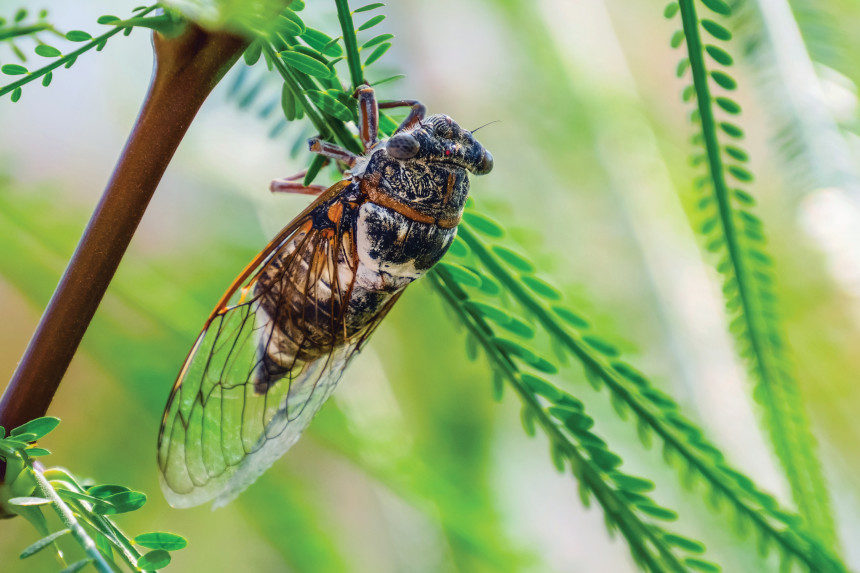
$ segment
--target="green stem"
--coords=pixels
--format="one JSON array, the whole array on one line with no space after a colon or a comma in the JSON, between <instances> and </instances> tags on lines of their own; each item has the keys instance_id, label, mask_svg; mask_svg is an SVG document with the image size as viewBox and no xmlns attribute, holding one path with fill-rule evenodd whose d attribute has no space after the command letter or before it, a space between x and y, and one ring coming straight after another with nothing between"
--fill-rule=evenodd
<instances>
[{"instance_id":1,"label":"green stem","mask_svg":"<svg viewBox=\"0 0 860 573\"><path fill-rule=\"evenodd\" d=\"M73 62L77 57L104 42L108 39L126 29L128 26L118 26L112 30L94 38L77 50L65 55L51 63L39 69L29 73L21 79L0 88L0 97L58 68L69 62ZM156 9L159 5L153 5L138 14L142 16Z\"/></svg>"},{"instance_id":2,"label":"green stem","mask_svg":"<svg viewBox=\"0 0 860 573\"><path fill-rule=\"evenodd\" d=\"M740 491L702 456L691 450L687 442L676 434L660 417L639 401L634 393L627 388L628 384L599 358L590 351L585 343L572 336L568 330L559 323L540 301L525 289L517 278L510 274L467 225L459 225L458 234L491 274L502 283L515 299L527 309L549 333L563 344L586 368L600 377L613 394L625 402L638 417L642 420L666 443L682 455L689 465L702 475L714 489L726 496L746 516L775 539L785 551L795 556L814 570L818 561L804 549L796 546L785 532L774 527L763 515L764 508L750 505L745 492Z\"/></svg>"},{"instance_id":3,"label":"green stem","mask_svg":"<svg viewBox=\"0 0 860 573\"><path fill-rule=\"evenodd\" d=\"M83 527L77 520L70 508L60 497L39 469L31 465L30 468L43 495L51 501L60 518L90 558L93 564L100 573L113 573L113 569L106 561L94 542L87 534Z\"/></svg>"},{"instance_id":4,"label":"green stem","mask_svg":"<svg viewBox=\"0 0 860 573\"><path fill-rule=\"evenodd\" d=\"M351 12L348 4L348 0L335 0L338 16L342 31L345 47L347 60L351 79L354 89L365 83L361 62L358 49L358 44Z\"/></svg>"},{"instance_id":5,"label":"green stem","mask_svg":"<svg viewBox=\"0 0 860 573\"><path fill-rule=\"evenodd\" d=\"M46 22L41 24L35 24L27 26L9 28L4 30L0 30L0 41L5 41L13 38L32 34L44 31L52 30L52 26Z\"/></svg>"},{"instance_id":6,"label":"green stem","mask_svg":"<svg viewBox=\"0 0 860 573\"><path fill-rule=\"evenodd\" d=\"M537 399L522 382L516 365L493 341L492 330L481 317L462 305L460 301L464 295L454 280L441 268L431 272L436 287L446 302L451 305L484 349L489 358L497 367L523 402L533 413L549 439L565 453L579 469L578 475L593 493L605 511L611 516L630 544L632 550L648 564L651 571L662 573L667 569L653 558L642 540L646 540L659 551L665 563L673 571L686 572L687 568L681 563L649 524L645 523L629 509L629 502L618 495L617 491L604 480L602 474L567 437L545 411Z\"/></svg>"}]
</instances>

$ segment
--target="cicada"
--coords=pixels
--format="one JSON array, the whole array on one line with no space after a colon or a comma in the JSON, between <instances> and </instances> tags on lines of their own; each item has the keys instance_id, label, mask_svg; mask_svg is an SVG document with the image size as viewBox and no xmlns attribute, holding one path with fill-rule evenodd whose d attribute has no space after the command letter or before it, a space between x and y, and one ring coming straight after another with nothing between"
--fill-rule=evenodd
<instances>
[{"instance_id":1,"label":"cicada","mask_svg":"<svg viewBox=\"0 0 860 573\"><path fill-rule=\"evenodd\" d=\"M303 186L296 177L273 181L271 190L318 195L314 201L291 222L240 273L213 310L183 364L166 405L159 434L157 458L165 497L175 507L193 506L214 499L219 506L233 498L283 455L298 439L338 383L351 359L358 353L408 285L423 275L443 257L455 236L469 189L468 173L486 174L493 168L493 156L468 132L446 115L425 116L425 107L415 100L377 102L372 87L363 86L357 90L358 132L365 152L359 156L317 137L309 140L310 150L336 161L345 168L343 178L330 187ZM410 107L407 117L388 140L378 140L379 108Z\"/></svg>"}]
</instances>

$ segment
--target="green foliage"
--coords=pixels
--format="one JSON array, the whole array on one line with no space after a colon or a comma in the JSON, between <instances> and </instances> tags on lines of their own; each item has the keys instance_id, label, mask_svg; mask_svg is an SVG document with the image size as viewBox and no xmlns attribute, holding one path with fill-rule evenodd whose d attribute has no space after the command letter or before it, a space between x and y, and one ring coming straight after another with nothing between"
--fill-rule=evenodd
<instances>
[{"instance_id":1,"label":"green foliage","mask_svg":"<svg viewBox=\"0 0 860 573\"><path fill-rule=\"evenodd\" d=\"M120 33L128 36L136 26L156 29L167 34L173 34L183 26L181 20L170 12L157 16L146 16L160 6L156 4L151 6L136 8L134 17L122 20L114 16L103 16L98 19L98 23L112 28L107 32L94 37L89 32L74 30L62 33L46 21L47 15L45 11L40 12L36 22L26 26L22 21L27 18L26 10L19 11L11 25L0 21L0 42L5 41L22 63L27 61L26 55L13 40L28 37L35 43L34 53L43 58L51 58L52 62L31 71L28 67L18 64L7 64L0 66L0 73L10 76L24 76L6 85L0 85L0 96L11 93L12 102L20 100L23 86L42 77L42 85L47 86L51 83L54 70L60 67L71 68L79 56L92 50L102 51L110 38ZM74 43L84 43L81 47L64 53L58 48L43 41L41 36L47 33L54 34L59 40Z\"/></svg>"},{"instance_id":2,"label":"green foliage","mask_svg":"<svg viewBox=\"0 0 860 573\"><path fill-rule=\"evenodd\" d=\"M755 380L754 398L761 406L773 446L783 466L802 514L815 534L827 544L834 543L835 529L825 482L815 450L815 443L791 367L774 293L773 260L766 252L763 224L741 197L750 196L742 187L754 178L744 165L748 154L736 144L743 136L743 129L728 121L719 121L718 115L737 116L742 108L727 94L738 85L724 69L714 69L705 56L716 49L721 55L725 51L709 42L731 40L732 33L715 19L730 13L728 4L704 2L705 16L698 18L695 0L679 0L677 9L666 10L670 18L680 12L683 33L697 108L692 118L701 131L694 139L698 155L707 168L707 175L697 183L704 197L698 202L698 228L707 250L715 255L717 271L722 275L726 309L731 321L730 329L736 340L739 354L747 363L751 377ZM715 59L720 67L732 63L730 58L722 57ZM729 138L730 143L721 142L720 131Z\"/></svg>"},{"instance_id":3,"label":"green foliage","mask_svg":"<svg viewBox=\"0 0 860 573\"><path fill-rule=\"evenodd\" d=\"M658 504L645 493L653 488L651 481L620 471L621 458L610 450L607 443L590 430L595 421L584 412L584 403L520 366L522 362L539 372L556 371L550 361L528 350L518 342L498 337L494 329L463 289L463 283L454 278L446 267L437 266L431 273L431 278L442 296L455 311L485 352L497 376L506 381L519 396L523 404L523 423L528 434L533 435L538 424L550 441L552 458L558 470L564 472L569 468L579 484L581 501L587 506L593 496L604 509L606 526L610 532L619 531L628 543L634 560L646 570L658 573L669 571L691 571L701 566L717 572L721 569L713 563L693 557L704 552L705 546L700 542L669 532L661 522L678 519L675 512Z\"/></svg>"},{"instance_id":4,"label":"green foliage","mask_svg":"<svg viewBox=\"0 0 860 573\"><path fill-rule=\"evenodd\" d=\"M53 547L63 571L76 571L91 563L100 573L113 573L118 567L114 556L118 556L133 570L157 570L170 563L170 551L184 548L187 544L185 539L175 534L163 532L148 533L129 539L107 515L131 512L143 507L147 495L122 486L85 484L63 468L45 468L33 459L48 454L35 443L56 428L60 420L53 417L43 417L28 422L10 431L8 437L0 427L0 458L6 465L6 477L0 489L0 503L6 511L18 514L30 521L43 537L24 549L19 557L26 559L49 547ZM86 554L85 558L68 566L56 541L70 534ZM49 505L56 511L65 528L51 533L48 528L48 521L41 508ZM138 552L135 545L153 550L143 555Z\"/></svg>"}]
</instances>

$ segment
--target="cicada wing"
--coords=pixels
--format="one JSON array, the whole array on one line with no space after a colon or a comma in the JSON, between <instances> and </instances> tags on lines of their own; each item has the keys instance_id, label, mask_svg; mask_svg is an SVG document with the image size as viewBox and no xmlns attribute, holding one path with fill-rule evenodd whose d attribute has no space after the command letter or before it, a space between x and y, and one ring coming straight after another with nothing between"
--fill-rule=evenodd
<instances>
[{"instance_id":1,"label":"cicada wing","mask_svg":"<svg viewBox=\"0 0 860 573\"><path fill-rule=\"evenodd\" d=\"M354 240L349 229L321 231L313 227L313 207L337 192L331 189L293 222L244 271L219 303L186 359L167 404L159 436L158 459L163 490L170 505L187 508L216 498L216 506L227 502L249 485L295 442L333 390L352 356L390 305L386 305L365 328L346 339L332 334L343 327L343 319L353 285L341 281L354 281L357 259L348 247ZM327 325L332 331L327 344L301 330L308 321ZM290 340L285 340L285 324L289 324Z\"/></svg>"}]
</instances>

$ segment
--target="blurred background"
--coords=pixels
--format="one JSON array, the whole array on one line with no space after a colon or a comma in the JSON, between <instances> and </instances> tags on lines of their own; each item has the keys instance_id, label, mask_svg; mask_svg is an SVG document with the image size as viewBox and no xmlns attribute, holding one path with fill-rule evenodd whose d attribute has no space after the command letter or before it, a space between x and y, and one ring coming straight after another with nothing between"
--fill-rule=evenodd
<instances>
[{"instance_id":1,"label":"blurred background","mask_svg":"<svg viewBox=\"0 0 860 573\"><path fill-rule=\"evenodd\" d=\"M462 332L428 284L414 284L393 310L300 443L234 503L223 509L173 510L161 499L154 453L159 418L177 370L215 301L248 260L308 202L307 198L269 195L269 180L299 171L308 158L290 151L309 132L294 124L270 137L275 118L260 118L260 106L239 106L250 72L238 64L207 101L178 151L49 413L64 421L44 444L55 453L48 461L103 483L120 483L150 494L145 509L116 519L128 533L170 530L189 538L189 548L174 554L173 570L324 571L634 571L625 543L606 534L600 509L582 507L572 478L555 473L542 435L530 440L521 429L516 398L494 403L487 364L467 361ZM677 24L661 18L662 5L624 0L398 0L384 9L389 18L376 30L398 36L370 80L405 71L406 79L380 86L381 98L414 98L470 128L499 119L478 134L496 158L492 175L472 181L476 204L499 220L576 307L702 424L735 464L785 501L789 495L750 406L748 382L727 334L718 282L686 220L696 171L689 164L691 127L675 69L681 54L667 46ZM818 437L849 565L860 568L860 498L860 419L855 414L860 402L860 180L855 152L860 38L846 32L860 25L860 5L846 0L749 1L753 11L740 21L734 47L752 172L779 277L778 291L802 391ZM87 53L69 70L57 70L50 88L30 84L19 102L0 101L0 380L10 377L122 148L150 79L150 39L142 29L114 38L102 53ZM576 374L558 376L558 383L585 400L600 432L623 457L629 470L657 481L656 499L682 513L678 531L707 539L710 556L728 571L770 570L720 517L706 512L697 493L685 493L656 451L642 450L631 427ZM61 28L95 31L98 15L128 13L136 2L44 0L41 4ZM14 556L39 536L18 518L0 523L0 569L11 572L55 569L49 554L23 563ZM307 2L306 22L337 36L333 2ZM12 15L20 3L0 0L0 16ZM279 94L274 82L262 96L262 104Z\"/></svg>"}]
</instances>

